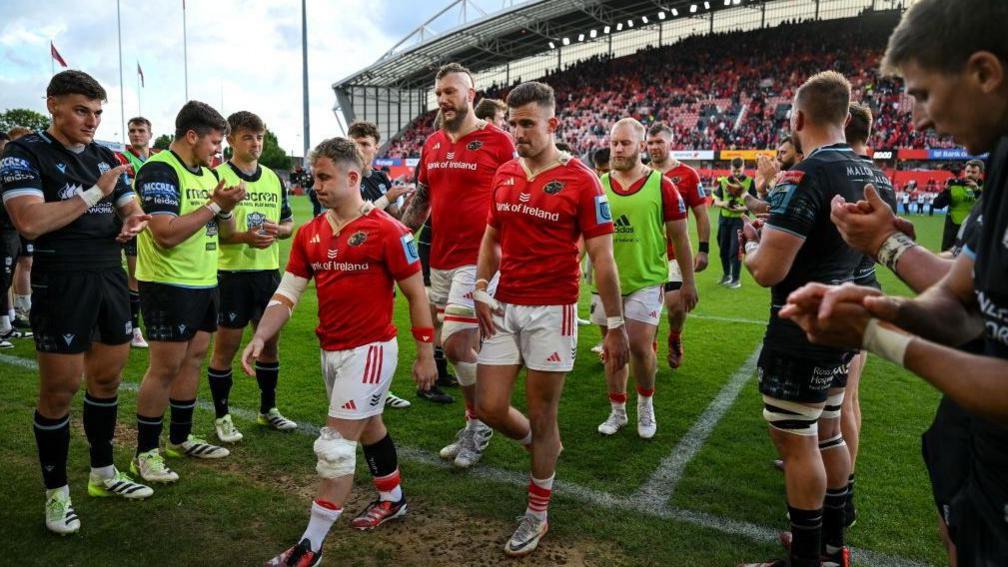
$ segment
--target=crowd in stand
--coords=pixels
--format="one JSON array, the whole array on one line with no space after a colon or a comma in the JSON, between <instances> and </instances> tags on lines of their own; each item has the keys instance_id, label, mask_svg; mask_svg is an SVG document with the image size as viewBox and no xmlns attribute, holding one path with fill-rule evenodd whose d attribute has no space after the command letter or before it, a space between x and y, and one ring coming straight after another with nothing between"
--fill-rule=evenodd
<instances>
[{"instance_id":1,"label":"crowd in stand","mask_svg":"<svg viewBox=\"0 0 1008 567\"><path fill-rule=\"evenodd\" d=\"M580 153L606 145L610 125L628 114L647 124L661 119L675 128L674 150L712 150L772 148L786 131L793 86L817 70L834 69L848 77L854 86L853 97L872 106L875 117L875 133L869 145L876 148L949 147L950 140L913 129L910 115L911 101L903 92L901 79L881 77L877 67L887 38L899 19L895 12L879 12L871 16L820 22L786 23L774 28L691 37L675 44L657 48L649 47L629 56L617 58L595 56L542 78L556 90L561 126L559 138ZM388 157L417 157L423 139L431 131L436 110L421 116L384 151ZM491 87L484 95L500 99L507 95L507 88Z\"/></svg>"}]
</instances>

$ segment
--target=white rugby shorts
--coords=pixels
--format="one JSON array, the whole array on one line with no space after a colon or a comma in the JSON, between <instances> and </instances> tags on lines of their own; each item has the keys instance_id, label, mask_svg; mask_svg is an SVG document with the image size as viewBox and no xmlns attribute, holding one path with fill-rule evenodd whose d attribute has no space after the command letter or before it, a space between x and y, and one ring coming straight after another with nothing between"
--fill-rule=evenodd
<instances>
[{"instance_id":1,"label":"white rugby shorts","mask_svg":"<svg viewBox=\"0 0 1008 567\"><path fill-rule=\"evenodd\" d=\"M623 297L623 304L624 318L641 322L651 325L658 326L661 318L664 297L662 285L643 288ZM600 296L593 293L590 310L590 319L593 324L605 326L607 317Z\"/></svg>"},{"instance_id":2,"label":"white rugby shorts","mask_svg":"<svg viewBox=\"0 0 1008 567\"><path fill-rule=\"evenodd\" d=\"M328 416L341 419L360 420L382 413L398 360L398 341L394 338L388 341L371 343L346 350L321 352L321 364L323 377L330 402Z\"/></svg>"},{"instance_id":3,"label":"white rugby shorts","mask_svg":"<svg viewBox=\"0 0 1008 567\"><path fill-rule=\"evenodd\" d=\"M564 305L530 306L501 303L504 315L494 314L495 335L484 340L478 359L478 364L495 366L524 364L527 369L551 372L570 372L576 356L577 340L576 304Z\"/></svg>"}]
</instances>

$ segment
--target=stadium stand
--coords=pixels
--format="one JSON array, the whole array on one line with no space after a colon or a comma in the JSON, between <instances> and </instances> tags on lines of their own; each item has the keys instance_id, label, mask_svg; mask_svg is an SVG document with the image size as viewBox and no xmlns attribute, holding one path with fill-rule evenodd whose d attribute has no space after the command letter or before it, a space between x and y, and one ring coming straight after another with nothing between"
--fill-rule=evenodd
<instances>
[{"instance_id":1,"label":"stadium stand","mask_svg":"<svg viewBox=\"0 0 1008 567\"><path fill-rule=\"evenodd\" d=\"M897 148L952 147L952 141L912 129L910 113L911 101L902 91L901 80L879 76L878 65L887 38L898 21L897 12L876 12L853 18L814 22L790 22L772 29L696 36L662 48L647 48L629 56L617 58L594 57L571 65L562 71L540 78L555 88L560 109L561 139L581 154L607 144L608 127L618 118L631 115L646 123L663 119L676 129L674 150L711 150L773 148L787 127L793 85L817 70L834 69L848 76L854 87L854 98L869 103L877 117L871 147ZM420 116L390 143L383 154L388 157L416 157L424 139L431 131L436 109ZM492 86L484 95L504 99L508 90Z\"/></svg>"}]
</instances>

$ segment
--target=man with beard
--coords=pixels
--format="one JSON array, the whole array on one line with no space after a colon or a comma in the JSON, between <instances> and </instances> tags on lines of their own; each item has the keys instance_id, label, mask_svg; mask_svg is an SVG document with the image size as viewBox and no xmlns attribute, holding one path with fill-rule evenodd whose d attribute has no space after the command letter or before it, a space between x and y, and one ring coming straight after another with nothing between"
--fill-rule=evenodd
<instances>
[{"instance_id":1,"label":"man with beard","mask_svg":"<svg viewBox=\"0 0 1008 567\"><path fill-rule=\"evenodd\" d=\"M700 272L707 268L708 263L710 228L708 213L707 198L698 173L695 169L671 157L670 149L673 133L672 128L663 122L657 122L649 128L646 144L651 160L651 168L661 172L671 180L685 204L692 212L696 223L699 242L697 254L694 258L693 267L694 272ZM673 241L669 241L667 249L669 278L664 287L665 295L664 304L668 313L669 329L667 362L672 369L679 368L683 361L684 351L682 344L681 335L687 315L680 291L683 285L683 277L675 256L675 247Z\"/></svg>"},{"instance_id":2,"label":"man with beard","mask_svg":"<svg viewBox=\"0 0 1008 567\"><path fill-rule=\"evenodd\" d=\"M442 128L430 136L424 144L418 169L418 188L402 219L407 226L416 231L429 215L435 228L430 260L431 272L430 299L445 315L440 337L447 357L454 365L466 404L466 425L458 432L456 440L440 451L441 458L452 460L456 467L466 468L479 461L494 431L476 418L476 364L479 345L479 330L472 297L475 288L476 261L490 203L492 178L497 168L514 157L514 146L509 135L490 123L477 119L472 109L475 93L474 81L469 70L455 62L440 68L435 77L435 93L443 120ZM496 284L496 276L491 278L491 292Z\"/></svg>"},{"instance_id":3,"label":"man with beard","mask_svg":"<svg viewBox=\"0 0 1008 567\"><path fill-rule=\"evenodd\" d=\"M602 435L613 435L629 422L626 411L628 373L633 372L637 394L637 431L640 438L649 439L655 435L657 427L653 403L657 368L654 344L663 302L663 287L669 280L668 248L672 247L683 282L676 299L682 303L677 309L687 314L698 301L693 275L693 262L688 233L686 205L673 184L660 170L650 168L642 163L641 155L645 147L645 127L634 118L624 118L615 124L610 132L611 171L600 179L614 220L613 253L619 274L622 304L631 355L629 367L606 365L606 380L611 410L610 415L597 429ZM609 315L596 288L592 298L591 320L606 332Z\"/></svg>"},{"instance_id":4,"label":"man with beard","mask_svg":"<svg viewBox=\"0 0 1008 567\"><path fill-rule=\"evenodd\" d=\"M973 159L967 162L963 170L963 176L949 179L944 189L934 200L932 204L932 209L948 208L944 224L941 248L942 252L948 250L955 244L961 225L976 203L982 192L984 165L982 161Z\"/></svg>"}]
</instances>

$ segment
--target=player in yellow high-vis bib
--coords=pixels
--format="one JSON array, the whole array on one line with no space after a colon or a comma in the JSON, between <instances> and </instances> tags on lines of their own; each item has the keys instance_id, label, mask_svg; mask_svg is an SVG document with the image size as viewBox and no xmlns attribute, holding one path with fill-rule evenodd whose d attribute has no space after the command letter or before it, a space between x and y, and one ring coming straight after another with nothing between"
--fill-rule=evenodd
<instances>
[{"instance_id":1,"label":"player in yellow high-vis bib","mask_svg":"<svg viewBox=\"0 0 1008 567\"><path fill-rule=\"evenodd\" d=\"M293 228L293 217L288 204L286 187L276 173L258 162L262 152L266 128L259 116L247 111L239 111L227 117L230 130L227 140L232 152L231 160L215 168L227 187L244 183L247 197L234 210L235 233L221 238L218 273L220 296L218 330L215 336L213 355L207 373L215 409L215 430L220 441L231 443L241 440L243 436L234 426L229 410L228 399L232 385L232 363L240 344L244 328L250 323L256 327L280 281L278 239L290 238ZM279 374L278 339L277 334L265 346L255 365L256 377L261 393L258 423L279 430L290 430L297 427L296 423L282 416L276 406L276 388Z\"/></svg>"},{"instance_id":2,"label":"player in yellow high-vis bib","mask_svg":"<svg viewBox=\"0 0 1008 567\"><path fill-rule=\"evenodd\" d=\"M165 408L171 406L171 424L165 454L173 457L220 458L229 455L228 449L213 445L191 433L200 369L210 343L210 334L217 329L217 276L220 236L227 238L235 232L234 209L245 197L244 186L228 186L209 166L228 130L227 122L217 111L205 103L190 100L178 113L174 140L168 150L151 156L138 170L134 184L146 212L152 216L147 230L139 234L137 271L142 315L147 327L150 362L137 397L138 440L132 470L149 482L175 482L179 476L166 466L158 448Z\"/></svg>"}]
</instances>

